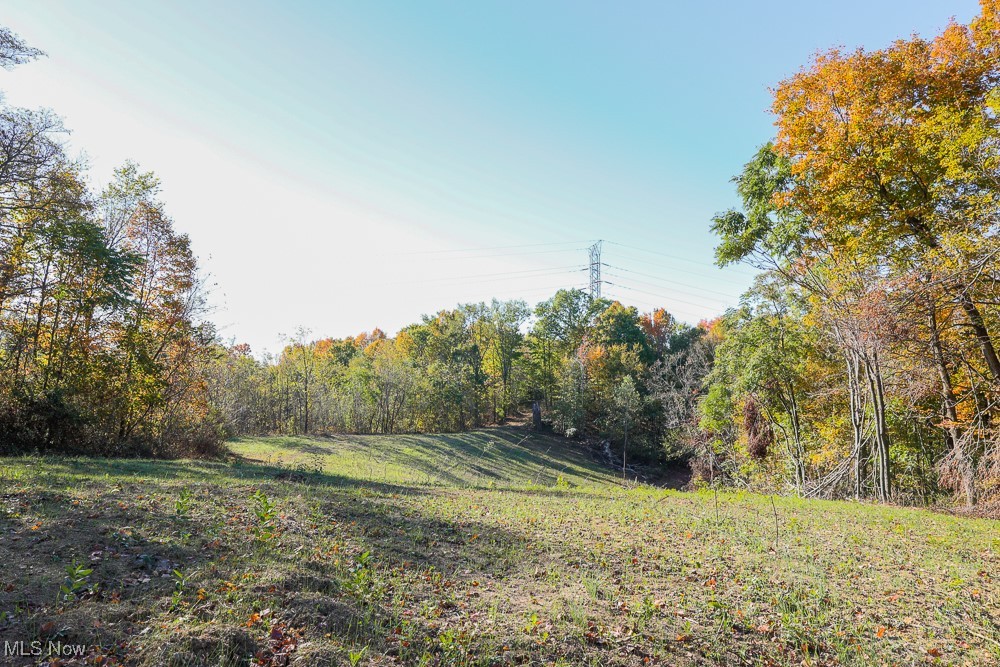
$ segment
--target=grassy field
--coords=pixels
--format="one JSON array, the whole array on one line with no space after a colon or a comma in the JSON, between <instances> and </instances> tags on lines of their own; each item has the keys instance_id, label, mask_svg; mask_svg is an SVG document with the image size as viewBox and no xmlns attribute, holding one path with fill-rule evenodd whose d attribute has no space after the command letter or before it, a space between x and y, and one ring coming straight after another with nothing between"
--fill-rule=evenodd
<instances>
[{"instance_id":1,"label":"grassy field","mask_svg":"<svg viewBox=\"0 0 1000 667\"><path fill-rule=\"evenodd\" d=\"M710 492L684 493L647 487L623 488L618 477L566 442L510 428L443 436L276 438L236 441L231 462L16 458L0 461L0 639L87 646L84 658L0 657L0 664L334 665L1000 665L1000 523L912 509Z\"/></svg>"}]
</instances>

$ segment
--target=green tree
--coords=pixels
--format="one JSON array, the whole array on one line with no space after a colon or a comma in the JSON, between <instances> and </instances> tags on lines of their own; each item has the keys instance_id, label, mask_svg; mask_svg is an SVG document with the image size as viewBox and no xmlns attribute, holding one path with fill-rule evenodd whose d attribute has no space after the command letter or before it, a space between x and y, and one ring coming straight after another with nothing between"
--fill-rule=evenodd
<instances>
[{"instance_id":1,"label":"green tree","mask_svg":"<svg viewBox=\"0 0 1000 667\"><path fill-rule=\"evenodd\" d=\"M633 426L642 406L642 399L631 376L626 375L615 388L613 394L613 405L614 413L613 422L617 424L621 437L623 453L622 455L623 481L626 477L627 467L627 453L630 430Z\"/></svg>"}]
</instances>

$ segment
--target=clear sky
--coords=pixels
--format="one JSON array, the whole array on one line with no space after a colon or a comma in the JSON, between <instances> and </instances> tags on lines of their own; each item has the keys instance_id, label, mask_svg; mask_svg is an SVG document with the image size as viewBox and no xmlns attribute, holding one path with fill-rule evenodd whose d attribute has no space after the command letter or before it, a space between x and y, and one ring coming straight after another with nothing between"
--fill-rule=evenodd
<instances>
[{"instance_id":1,"label":"clear sky","mask_svg":"<svg viewBox=\"0 0 1000 667\"><path fill-rule=\"evenodd\" d=\"M975 0L881 0L720 2L450 1L415 2L56 0L4 0L0 20L49 56L0 75L0 87L12 105L52 108L66 119L72 152L87 155L95 186L107 181L113 168L129 158L162 177L164 201L177 227L188 234L213 284L214 319L224 337L249 342L255 350L279 349L281 336L302 325L318 336L346 336L378 326L389 331L459 302L518 297L534 303L560 288L585 285L586 245L604 238L605 293L646 310L659 304L690 323L723 312L749 283L750 270L713 268L710 216L737 203L729 179L772 132L768 88L799 69L815 51L835 46L876 48L911 33L934 34L953 16L965 23L978 11Z\"/></svg>"}]
</instances>

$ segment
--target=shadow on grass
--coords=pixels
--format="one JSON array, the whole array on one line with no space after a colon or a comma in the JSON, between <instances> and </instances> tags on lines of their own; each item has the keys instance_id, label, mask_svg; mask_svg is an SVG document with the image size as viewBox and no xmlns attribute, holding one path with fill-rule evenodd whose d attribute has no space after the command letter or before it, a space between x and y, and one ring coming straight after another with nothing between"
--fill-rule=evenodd
<instances>
[{"instance_id":1,"label":"shadow on grass","mask_svg":"<svg viewBox=\"0 0 1000 667\"><path fill-rule=\"evenodd\" d=\"M284 482L309 486L342 488L361 487L377 492L403 494L421 493L421 488L378 481L362 480L353 477L320 471L306 471L237 457L229 462L182 461L160 461L133 459L104 459L48 458L41 464L44 470L39 474L60 476L66 478L104 476L132 481L151 480L196 482L225 484L234 481L265 481Z\"/></svg>"},{"instance_id":2,"label":"shadow on grass","mask_svg":"<svg viewBox=\"0 0 1000 667\"><path fill-rule=\"evenodd\" d=\"M400 454L403 464L441 479L443 483L459 485L481 485L490 481L533 484L547 486L555 484L560 475L571 476L592 483L605 483L609 481L609 472L586 459L587 453L578 448L536 434L513 432L507 429L497 429L486 432L442 435L431 437L409 436L397 436L398 441L416 451L420 455Z\"/></svg>"},{"instance_id":3,"label":"shadow on grass","mask_svg":"<svg viewBox=\"0 0 1000 667\"><path fill-rule=\"evenodd\" d=\"M31 521L3 518L0 557L19 575L10 580L11 589L0 586L0 611L10 612L0 624L0 634L31 642L55 627L62 640L105 646L133 642L145 655L140 664L160 664L173 653L233 655L244 661L256 648L253 632L240 625L254 608L271 607L283 620L305 629L311 639L331 632L343 640L387 648L385 638L404 621L389 598L356 587L354 559L367 550L377 581L392 572L409 571L429 599L435 584L424 582L423 573L434 570L449 578L463 578L465 572L501 577L521 565L527 541L518 531L478 521L441 518L407 502L405 497L435 491L312 472L294 480L282 479L288 468L244 463L69 459L35 459L26 475L3 498L12 499ZM199 587L212 599L222 599L227 586L238 585L247 601L235 617L217 617L211 606L198 619L213 622L213 629L180 628L177 637L143 635L173 618L171 597L176 589L174 570L198 576L184 595L189 604ZM249 490L262 487L282 510L280 543L268 548L253 543ZM93 571L87 578L101 586L99 594L65 602L57 599L67 564L81 563ZM417 660L423 647L436 647L436 630L419 620L412 652L399 657ZM180 518L173 505L180 482L193 490L196 506ZM269 573L257 588L242 584L248 571ZM316 511L327 523L308 515Z\"/></svg>"},{"instance_id":4,"label":"shadow on grass","mask_svg":"<svg viewBox=\"0 0 1000 667\"><path fill-rule=\"evenodd\" d=\"M350 465L360 458L368 460L375 471L380 466L402 468L410 472L415 482L463 487L512 484L554 485L559 476L574 477L576 481L598 484L611 481L610 470L590 459L589 452L569 441L515 427L499 427L468 432L447 434L345 435L325 437L275 437L262 440L242 439L234 443L250 445L261 443L270 448L302 454L349 457Z\"/></svg>"},{"instance_id":5,"label":"shadow on grass","mask_svg":"<svg viewBox=\"0 0 1000 667\"><path fill-rule=\"evenodd\" d=\"M321 455L328 455L335 452L334 448L338 442L337 438L328 436L269 436L266 441L272 446L298 451L306 454ZM259 439L253 438L237 438L229 442L234 444L253 443Z\"/></svg>"}]
</instances>

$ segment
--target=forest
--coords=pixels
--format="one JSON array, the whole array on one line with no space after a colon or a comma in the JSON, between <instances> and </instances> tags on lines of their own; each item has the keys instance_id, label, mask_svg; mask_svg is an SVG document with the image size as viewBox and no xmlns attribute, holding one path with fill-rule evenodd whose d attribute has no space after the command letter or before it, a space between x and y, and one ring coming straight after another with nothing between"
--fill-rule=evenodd
<instances>
[{"instance_id":1,"label":"forest","mask_svg":"<svg viewBox=\"0 0 1000 667\"><path fill-rule=\"evenodd\" d=\"M223 340L209 320L202 277L190 238L175 231L153 174L126 163L101 190L91 187L84 161L71 157L61 120L51 112L0 106L0 453L53 452L170 457L216 455L228 437L261 434L379 434L452 432L501 423L540 404L546 428L583 446L606 440L624 465L690 464L696 483L822 497L923 504L954 497L972 506L1000 495L1000 296L996 259L1000 244L1000 2L984 0L981 15L969 25L953 23L934 38L908 37L879 50L827 51L773 88L774 138L753 155L733 181L742 206L706 221L718 236L718 265L745 263L759 272L738 307L696 326L680 323L665 308L647 312L576 289L561 290L537 305L518 300L462 304L430 315L392 335L377 329L338 339L299 330L278 355L258 355L246 345ZM8 30L0 30L0 66L10 70L42 55Z\"/></svg>"}]
</instances>

